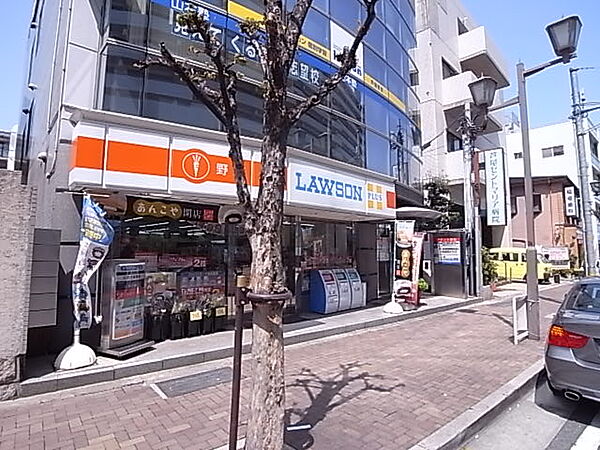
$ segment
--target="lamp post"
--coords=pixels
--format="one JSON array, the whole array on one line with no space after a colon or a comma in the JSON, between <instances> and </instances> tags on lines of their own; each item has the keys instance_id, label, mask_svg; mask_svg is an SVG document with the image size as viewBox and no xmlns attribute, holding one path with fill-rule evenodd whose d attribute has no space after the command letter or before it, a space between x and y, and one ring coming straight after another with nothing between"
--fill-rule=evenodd
<instances>
[{"instance_id":1,"label":"lamp post","mask_svg":"<svg viewBox=\"0 0 600 450\"><path fill-rule=\"evenodd\" d=\"M479 158L474 145L477 134L485 129L487 120L485 116L482 125L477 125L475 119L472 115L470 102L465 105L465 111L461 121L460 128L463 136L464 178L463 192L464 197L465 226L472 238L472 246L475 259L471 272L471 276L474 283L474 295L480 296L483 284L482 275L482 260L480 250L482 246L481 231L481 222L479 209L480 201L478 188ZM497 83L492 77L482 77L469 85L474 105L485 111L493 104Z\"/></svg>"},{"instance_id":2,"label":"lamp post","mask_svg":"<svg viewBox=\"0 0 600 450\"><path fill-rule=\"evenodd\" d=\"M577 153L577 163L579 177L582 202L581 206L583 219L584 233L586 272L587 276L594 276L598 273L596 266L597 257L593 234L592 216L593 212L592 205L593 200L589 188L594 191L593 183L589 181L587 156L585 150L583 123L583 118L588 113L600 109L599 106L588 108L584 108L578 82L577 73L582 68L569 68L570 75L572 102L572 114L571 118L574 124Z\"/></svg>"},{"instance_id":3,"label":"lamp post","mask_svg":"<svg viewBox=\"0 0 600 450\"><path fill-rule=\"evenodd\" d=\"M526 251L527 265L527 299L528 303L527 312L529 337L534 340L540 340L540 323L539 298L537 272L537 259L533 202L533 185L531 169L528 110L527 105L526 78L557 64L562 63L568 63L574 58L582 25L580 18L576 16L570 16L549 24L546 28L555 53L558 58L526 70L523 63L517 64L517 74L518 96L495 107L488 108L488 112L499 110L510 106L519 105L522 136L524 173L527 247ZM479 80L470 85L476 84Z\"/></svg>"}]
</instances>

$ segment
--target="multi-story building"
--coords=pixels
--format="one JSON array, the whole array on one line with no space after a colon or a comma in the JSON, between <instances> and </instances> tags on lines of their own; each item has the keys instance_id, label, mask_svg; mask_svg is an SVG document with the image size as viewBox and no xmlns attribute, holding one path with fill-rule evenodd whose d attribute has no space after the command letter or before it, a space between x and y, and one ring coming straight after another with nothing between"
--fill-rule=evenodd
<instances>
[{"instance_id":1,"label":"multi-story building","mask_svg":"<svg viewBox=\"0 0 600 450\"><path fill-rule=\"evenodd\" d=\"M478 124L482 125L482 118L473 105L468 85L481 76L489 76L496 80L500 89L509 86L509 72L501 53L495 45L485 27L477 24L459 0L416 0L417 20L417 42L416 59L419 70L419 76L417 92L421 101L422 140L423 144L424 179L444 178L448 181L452 200L458 205L464 205L464 192L465 166L463 158L463 143L460 126L465 113L465 105L470 105L471 115ZM485 203L486 181L482 171L481 182L481 214L484 245L493 246L509 243L510 239L510 222L505 226L487 226L487 208ZM502 123L496 115L492 114L485 129L475 143L476 149L480 151L505 147ZM500 91L496 96L496 102L501 101L502 96ZM479 152L482 167L485 157ZM509 205L505 203L504 207L508 210Z\"/></svg>"},{"instance_id":2,"label":"multi-story building","mask_svg":"<svg viewBox=\"0 0 600 450\"><path fill-rule=\"evenodd\" d=\"M11 153L11 131L4 131L0 130L0 169L4 169L11 168L11 155L12 157L12 161L14 161L14 152Z\"/></svg>"},{"instance_id":3,"label":"multi-story building","mask_svg":"<svg viewBox=\"0 0 600 450\"><path fill-rule=\"evenodd\" d=\"M37 226L61 230L59 311L39 326L46 332L71 329L70 281L79 235L81 192L98 193L116 232L108 260L128 258L146 261L147 272L181 274L193 265L198 272L210 272L212 288L230 297L234 271L249 264L249 248L238 226L218 223L219 212L237 202L225 134L217 120L169 70L154 66L142 71L133 64L157 53L161 41L177 56L187 59L190 65L201 67L207 60L197 49L200 40L178 24L177 15L190 8L204 15L225 44L229 55L244 54L249 61L239 69L245 75L239 86L238 104L246 165L252 187L256 188L260 167L260 141L262 134L261 72L254 49L238 31L241 19L261 17L262 0L72 0L36 1L32 15L29 46L31 54L20 134L23 138L17 163L38 191ZM411 54L416 44L413 0L382 0L371 32L360 47L357 68L323 105L304 117L290 133L285 204L284 253L290 287L298 293L294 282L304 270L317 267L357 267L367 284L368 300L389 294L391 282L390 232L397 206L422 203L418 185L421 173L418 101L412 85L418 74ZM335 54L348 45L365 12L360 0L317 0L308 15L289 85L290 103L310 95L336 68ZM337 186L334 191L314 182Z\"/></svg>"},{"instance_id":4,"label":"multi-story building","mask_svg":"<svg viewBox=\"0 0 600 450\"><path fill-rule=\"evenodd\" d=\"M581 259L583 243L582 239L583 225L581 218L579 194L582 188L589 189L590 197L594 202L592 222L592 233L597 251L599 250L600 222L600 203L593 193L591 183L600 181L600 161L598 154L599 133L592 123L586 120L584 124L586 164L590 186L582 187L578 174L576 141L572 122L567 122L536 128L530 130L530 143L532 174L534 181L534 204L535 210L536 244L546 246L568 246L574 258ZM521 135L519 131L507 134L508 163L511 186L511 195L513 231L513 242L523 245L526 241L525 214L523 183L524 174Z\"/></svg>"}]
</instances>

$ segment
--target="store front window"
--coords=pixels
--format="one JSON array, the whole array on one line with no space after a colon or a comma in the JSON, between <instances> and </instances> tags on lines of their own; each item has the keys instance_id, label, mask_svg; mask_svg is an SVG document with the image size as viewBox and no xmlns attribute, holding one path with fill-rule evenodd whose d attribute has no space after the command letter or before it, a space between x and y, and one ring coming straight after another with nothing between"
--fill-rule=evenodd
<instances>
[{"instance_id":1,"label":"store front window","mask_svg":"<svg viewBox=\"0 0 600 450\"><path fill-rule=\"evenodd\" d=\"M303 220L300 227L301 231L301 247L300 268L304 270L308 269L337 267L342 268L354 266L354 233L352 223L337 223L310 221Z\"/></svg>"},{"instance_id":2,"label":"store front window","mask_svg":"<svg viewBox=\"0 0 600 450\"><path fill-rule=\"evenodd\" d=\"M227 298L235 295L235 274L249 274L252 257L250 245L242 224L218 224L218 206L187 203L153 199L121 196L118 201L113 198L102 202L109 213L108 217L116 232L109 258L115 260L132 260L145 263L147 300L152 303L154 296L169 297L171 303L184 303L191 309L209 298L214 303L225 304ZM288 285L294 292L295 248L295 221L286 218L282 231L282 245L283 261Z\"/></svg>"},{"instance_id":3,"label":"store front window","mask_svg":"<svg viewBox=\"0 0 600 450\"><path fill-rule=\"evenodd\" d=\"M145 263L146 283L145 289L148 302L154 306L165 309L172 308L174 304L183 304L191 310L209 302L216 305L225 305L228 293L227 280L229 275L225 249L228 243L227 225L218 223L218 207L212 206L161 201L129 197L124 215L120 217L109 216L116 231L111 258L118 260L132 260ZM164 305L153 305L157 302L164 302ZM244 258L240 258L240 265L244 262Z\"/></svg>"}]
</instances>

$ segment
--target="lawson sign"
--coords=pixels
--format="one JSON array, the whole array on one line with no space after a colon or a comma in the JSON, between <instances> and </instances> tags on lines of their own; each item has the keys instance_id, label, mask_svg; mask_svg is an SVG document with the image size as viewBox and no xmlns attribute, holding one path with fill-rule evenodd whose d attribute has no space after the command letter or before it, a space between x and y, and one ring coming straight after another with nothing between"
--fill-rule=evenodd
<instances>
[{"instance_id":1,"label":"lawson sign","mask_svg":"<svg viewBox=\"0 0 600 450\"><path fill-rule=\"evenodd\" d=\"M372 195L373 186L379 186L380 194L383 198L386 190L394 190L393 185L382 186L363 176L338 172L312 162L300 161L290 158L288 166L288 178L287 201L290 205L298 204L332 210L345 211L358 214L395 217L395 207L388 208L385 202L373 202Z\"/></svg>"},{"instance_id":2,"label":"lawson sign","mask_svg":"<svg viewBox=\"0 0 600 450\"><path fill-rule=\"evenodd\" d=\"M296 181L294 188L297 191L349 200L359 202L363 201L364 182L361 185L345 180L336 179L332 173L327 176L321 176L313 174L305 170L296 170L294 174Z\"/></svg>"}]
</instances>

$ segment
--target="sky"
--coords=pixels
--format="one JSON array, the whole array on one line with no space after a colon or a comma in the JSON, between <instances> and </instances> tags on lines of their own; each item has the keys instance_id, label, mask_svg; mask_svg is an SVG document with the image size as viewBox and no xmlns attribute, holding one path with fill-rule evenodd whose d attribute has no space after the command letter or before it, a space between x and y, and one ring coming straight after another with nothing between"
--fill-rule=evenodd
<instances>
[{"instance_id":1,"label":"sky","mask_svg":"<svg viewBox=\"0 0 600 450\"><path fill-rule=\"evenodd\" d=\"M22 91L25 74L28 27L32 9L32 0L20 0L16 1L0 0L0 59L3 65L0 75L0 130L10 130L13 125L17 124L21 107Z\"/></svg>"},{"instance_id":2,"label":"sky","mask_svg":"<svg viewBox=\"0 0 600 450\"><path fill-rule=\"evenodd\" d=\"M572 14L580 15L583 25L577 59L571 64L576 67L598 67L594 70L580 71L580 83L589 102L600 102L600 14L600 0L462 0L476 21L487 28L492 38L503 54L511 70L511 82L514 86L516 62L523 61L528 68L544 62L554 57L544 26L559 18ZM0 129L9 129L18 121L26 62L26 44L32 0L5 1L0 1L0 60L5 64L0 73ZM570 112L569 67L561 65L546 70L528 79L528 96L531 126L536 127L567 120ZM509 98L517 92L512 86L506 89L505 98ZM600 113L590 115L596 122L600 121Z\"/></svg>"},{"instance_id":3,"label":"sky","mask_svg":"<svg viewBox=\"0 0 600 450\"><path fill-rule=\"evenodd\" d=\"M584 91L588 102L600 102L600 26L600 0L461 0L477 23L486 27L492 39L503 54L505 59L511 70L511 86L505 90L505 100L516 95L516 64L521 61L529 68L553 59L555 55L545 30L546 25L560 18L575 14L579 15L583 24L577 52L578 57L571 62L571 67L597 67L593 70L582 70L578 72L580 86ZM561 64L547 69L527 79L527 86L530 126L537 127L567 121L570 114L571 99L570 94L569 66ZM595 123L600 122L600 113L593 113L589 116Z\"/></svg>"}]
</instances>

